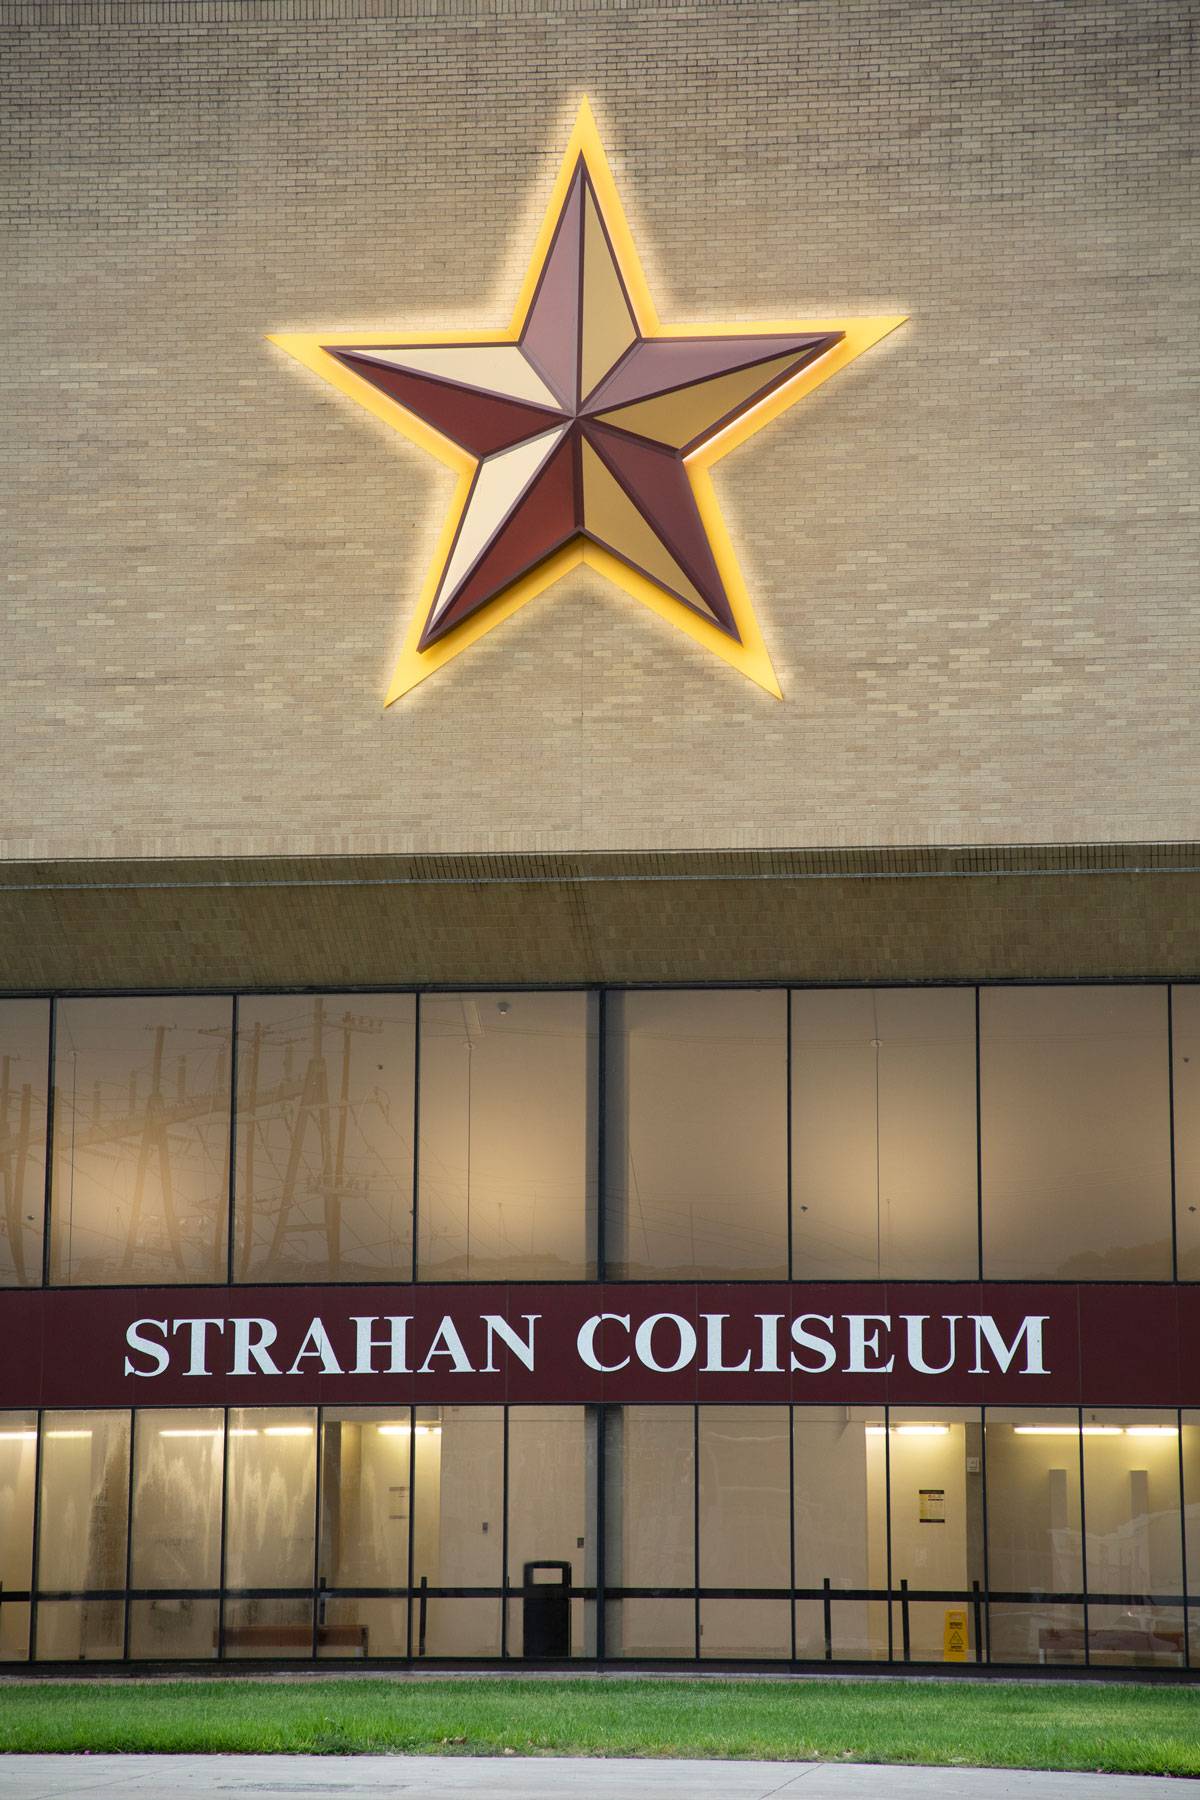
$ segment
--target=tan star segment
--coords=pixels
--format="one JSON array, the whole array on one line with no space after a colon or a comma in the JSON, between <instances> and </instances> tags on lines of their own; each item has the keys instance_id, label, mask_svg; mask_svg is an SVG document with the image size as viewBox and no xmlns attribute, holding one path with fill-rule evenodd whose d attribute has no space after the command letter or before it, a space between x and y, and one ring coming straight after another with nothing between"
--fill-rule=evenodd
<instances>
[{"instance_id":1,"label":"tan star segment","mask_svg":"<svg viewBox=\"0 0 1200 1800\"><path fill-rule=\"evenodd\" d=\"M903 322L901 317L683 329L662 327L657 319L587 102L583 102L511 326L507 332L283 335L272 340L457 470L460 484L386 700L390 704L582 560L601 571L777 697L780 692L712 490L709 467L787 406Z\"/></svg>"}]
</instances>

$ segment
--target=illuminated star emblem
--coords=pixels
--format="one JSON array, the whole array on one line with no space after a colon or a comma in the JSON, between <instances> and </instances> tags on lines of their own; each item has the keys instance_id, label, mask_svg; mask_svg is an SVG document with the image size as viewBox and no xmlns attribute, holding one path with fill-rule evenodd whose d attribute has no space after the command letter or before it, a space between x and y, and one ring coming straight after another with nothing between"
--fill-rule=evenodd
<instances>
[{"instance_id":1,"label":"illuminated star emblem","mask_svg":"<svg viewBox=\"0 0 1200 1800\"><path fill-rule=\"evenodd\" d=\"M659 324L589 107L583 102L511 326L508 331L281 335L272 341L459 471L459 485L424 594L387 694L390 704L581 561L593 566L776 696L781 694L711 488L710 465L788 406L903 322L902 317L710 326L701 331Z\"/></svg>"}]
</instances>

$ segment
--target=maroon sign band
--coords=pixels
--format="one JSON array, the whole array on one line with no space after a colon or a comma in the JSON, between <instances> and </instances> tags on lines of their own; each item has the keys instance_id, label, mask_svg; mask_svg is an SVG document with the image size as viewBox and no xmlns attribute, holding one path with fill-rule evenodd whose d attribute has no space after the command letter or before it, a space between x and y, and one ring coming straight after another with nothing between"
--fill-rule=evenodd
<instances>
[{"instance_id":1,"label":"maroon sign band","mask_svg":"<svg viewBox=\"0 0 1200 1800\"><path fill-rule=\"evenodd\" d=\"M3 1408L186 1405L788 1402L1200 1406L1200 1287L1161 1284L582 1284L128 1288L9 1292L0 1303L0 1404Z\"/></svg>"}]
</instances>

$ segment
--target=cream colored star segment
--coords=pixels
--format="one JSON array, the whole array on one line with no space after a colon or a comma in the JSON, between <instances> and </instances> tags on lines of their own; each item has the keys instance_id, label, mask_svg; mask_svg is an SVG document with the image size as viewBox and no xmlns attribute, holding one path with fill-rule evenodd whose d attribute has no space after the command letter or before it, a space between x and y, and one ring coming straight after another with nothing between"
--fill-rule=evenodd
<instances>
[{"instance_id":1,"label":"cream colored star segment","mask_svg":"<svg viewBox=\"0 0 1200 1800\"><path fill-rule=\"evenodd\" d=\"M658 320L587 101L575 124L508 330L405 333L331 331L274 337L276 344L454 469L458 485L385 704L400 698L583 561L602 572L664 620L777 697L779 687L717 503L710 470L719 459L902 323L903 317L664 327Z\"/></svg>"},{"instance_id":2,"label":"cream colored star segment","mask_svg":"<svg viewBox=\"0 0 1200 1800\"><path fill-rule=\"evenodd\" d=\"M554 408L558 401L517 345L473 345L462 344L419 348L372 347L367 354L394 367L428 375L483 391L490 391L532 404Z\"/></svg>"},{"instance_id":3,"label":"cream colored star segment","mask_svg":"<svg viewBox=\"0 0 1200 1800\"><path fill-rule=\"evenodd\" d=\"M480 461L472 488L462 515L457 536L431 616L436 622L453 602L489 544L493 542L504 522L563 438L567 429L567 423Z\"/></svg>"}]
</instances>

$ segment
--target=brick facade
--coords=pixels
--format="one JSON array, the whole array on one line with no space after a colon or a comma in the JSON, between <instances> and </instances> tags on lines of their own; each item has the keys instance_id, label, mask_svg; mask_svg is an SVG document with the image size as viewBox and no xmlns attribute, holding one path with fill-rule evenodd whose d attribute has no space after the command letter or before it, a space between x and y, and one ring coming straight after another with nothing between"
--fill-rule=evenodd
<instances>
[{"instance_id":1,"label":"brick facade","mask_svg":"<svg viewBox=\"0 0 1200 1800\"><path fill-rule=\"evenodd\" d=\"M1183 839L1200 834L1193 230L1186 180L1197 137L1193 0L787 4L484 0L7 0L1 7L6 185L4 480L6 611L1 735L6 776L0 856L20 858L247 856ZM662 315L675 322L906 311L912 322L723 463L717 485L786 698L776 703L596 576L579 570L390 711L380 701L449 496L446 472L266 344L267 331L504 323L581 93L591 95Z\"/></svg>"}]
</instances>

